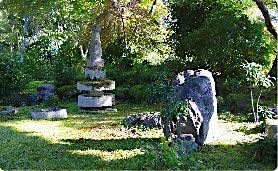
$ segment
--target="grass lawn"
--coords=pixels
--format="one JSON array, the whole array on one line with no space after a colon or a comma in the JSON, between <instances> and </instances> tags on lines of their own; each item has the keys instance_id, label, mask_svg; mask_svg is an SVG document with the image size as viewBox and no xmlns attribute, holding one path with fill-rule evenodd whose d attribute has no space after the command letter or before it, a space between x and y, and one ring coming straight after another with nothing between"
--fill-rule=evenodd
<instances>
[{"instance_id":1,"label":"grass lawn","mask_svg":"<svg viewBox=\"0 0 278 171\"><path fill-rule=\"evenodd\" d=\"M176 156L172 149L168 148L163 141L163 137L162 130L154 129L150 130L134 129L126 129L121 126L121 122L124 117L132 113L147 111L160 111L159 106L123 104L117 105L118 112L114 113L94 114L79 112L77 106L77 102L69 102L61 105L68 110L69 118L61 120L31 120L31 111L41 106L36 106L22 107L17 115L11 117L5 116L0 116L0 168L4 170L18 169L23 170L51 170L72 169L77 170L100 169L107 169L111 170L120 169L150 169L154 170L171 169L238 169L243 170L250 169L273 170L277 167L276 158L264 155L264 150L257 140L261 137L261 133L251 132L247 133L242 130L251 130L255 126L249 123L231 122L223 120L219 120L219 140L209 145L202 146L199 151L190 154L187 160L181 159ZM269 149L265 146L265 150Z\"/></svg>"}]
</instances>

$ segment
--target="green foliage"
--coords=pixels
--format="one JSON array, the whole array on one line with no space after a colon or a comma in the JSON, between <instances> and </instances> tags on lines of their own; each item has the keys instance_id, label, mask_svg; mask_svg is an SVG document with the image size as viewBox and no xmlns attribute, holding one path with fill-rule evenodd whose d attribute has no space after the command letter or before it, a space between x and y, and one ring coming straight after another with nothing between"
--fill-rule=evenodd
<instances>
[{"instance_id":1,"label":"green foliage","mask_svg":"<svg viewBox=\"0 0 278 171\"><path fill-rule=\"evenodd\" d=\"M66 97L70 97L78 94L76 89L76 87L77 89L76 84L72 84L74 85L68 85L62 86L56 89L57 94L60 96Z\"/></svg>"},{"instance_id":2,"label":"green foliage","mask_svg":"<svg viewBox=\"0 0 278 171\"><path fill-rule=\"evenodd\" d=\"M131 87L129 92L129 96L130 94L131 98L134 98L135 102L137 101L141 102L139 101L146 101L147 91L147 86L145 85L135 85Z\"/></svg>"},{"instance_id":3,"label":"green foliage","mask_svg":"<svg viewBox=\"0 0 278 171\"><path fill-rule=\"evenodd\" d=\"M245 77L247 84L248 84L255 87L269 88L269 87L273 86L273 84L270 76L266 76L266 75L263 70L263 67L261 65L254 63L255 62L249 63L248 62L243 64L242 63L242 67L245 72Z\"/></svg>"},{"instance_id":4,"label":"green foliage","mask_svg":"<svg viewBox=\"0 0 278 171\"><path fill-rule=\"evenodd\" d=\"M255 152L254 154L254 158L259 162L264 163L275 163L277 160L277 142L272 138L270 138L266 136L265 137L261 137L257 143L256 142L256 146L252 147Z\"/></svg>"},{"instance_id":5,"label":"green foliage","mask_svg":"<svg viewBox=\"0 0 278 171\"><path fill-rule=\"evenodd\" d=\"M222 106L224 108L232 112L233 113L239 113L246 114L250 112L251 110L251 102L248 94L242 93L230 93L232 94L228 94L225 98L224 96L224 102Z\"/></svg>"},{"instance_id":6,"label":"green foliage","mask_svg":"<svg viewBox=\"0 0 278 171\"><path fill-rule=\"evenodd\" d=\"M211 70L215 74L220 76L224 80L229 77L239 79L243 72L240 65L246 60L250 62L256 62L262 65L266 68L269 68L274 55L275 46L268 41L269 39L264 32L264 24L257 21L251 21L245 11L247 9L251 8L252 6L248 1L244 2L233 1L208 0L208 1L193 0L189 1L183 0L178 1L171 1L170 5L174 23L171 24L174 31L172 38L176 42L175 51L178 57L178 60L184 61L189 70L190 69L202 68Z\"/></svg>"},{"instance_id":7,"label":"green foliage","mask_svg":"<svg viewBox=\"0 0 278 171\"><path fill-rule=\"evenodd\" d=\"M181 102L175 101L170 101L170 102L167 106L163 111L161 114L162 117L166 120L172 121L174 116L180 116L182 115L186 117L189 116L190 113L189 100L185 100Z\"/></svg>"},{"instance_id":8,"label":"green foliage","mask_svg":"<svg viewBox=\"0 0 278 171\"><path fill-rule=\"evenodd\" d=\"M53 72L54 70L54 83L56 87L60 87L66 85L70 85L75 84L78 80L83 79L84 75L83 74L80 66L78 66L78 62L73 58L59 58L54 61Z\"/></svg>"},{"instance_id":9,"label":"green foliage","mask_svg":"<svg viewBox=\"0 0 278 171\"><path fill-rule=\"evenodd\" d=\"M29 93L37 93L37 87L45 83L48 83L45 81L33 81L29 82L29 83L25 85L25 88L23 92L24 93L28 94Z\"/></svg>"},{"instance_id":10,"label":"green foliage","mask_svg":"<svg viewBox=\"0 0 278 171\"><path fill-rule=\"evenodd\" d=\"M227 77L229 78L227 78L220 83L219 84L221 87L221 92L223 92L223 94L229 94L227 93L237 92L242 88L244 80L243 82L241 79L233 78Z\"/></svg>"},{"instance_id":11,"label":"green foliage","mask_svg":"<svg viewBox=\"0 0 278 171\"><path fill-rule=\"evenodd\" d=\"M8 57L2 55L1 57L0 55L0 96L7 95L23 90L24 86L28 81L28 77L24 72L22 63L21 63L15 59Z\"/></svg>"},{"instance_id":12,"label":"green foliage","mask_svg":"<svg viewBox=\"0 0 278 171\"><path fill-rule=\"evenodd\" d=\"M117 67L108 66L107 70L107 74L111 80L115 80L116 84L116 94L118 94L125 100L135 100L135 98L137 102L149 102L153 103L162 102L166 100L169 90L170 92L173 77L173 73L164 69L164 65L156 66L148 65L136 65L132 67L127 68ZM118 87L122 87L119 90ZM132 93L130 92L132 89Z\"/></svg>"},{"instance_id":13,"label":"green foliage","mask_svg":"<svg viewBox=\"0 0 278 171\"><path fill-rule=\"evenodd\" d=\"M276 115L270 110L268 106L263 106L259 105L258 110L258 114L261 121L265 121L267 119L272 119L272 116Z\"/></svg>"},{"instance_id":14,"label":"green foliage","mask_svg":"<svg viewBox=\"0 0 278 171\"><path fill-rule=\"evenodd\" d=\"M44 100L43 106L48 107L58 107L60 103L60 100L58 96L55 96L51 97L45 101Z\"/></svg>"},{"instance_id":15,"label":"green foliage","mask_svg":"<svg viewBox=\"0 0 278 171\"><path fill-rule=\"evenodd\" d=\"M254 105L254 100L253 91L252 88L250 92L251 98L252 106L254 118L256 123L260 122L259 121L259 102L262 91L262 88L268 88L272 86L273 84L270 78L270 76L266 76L263 71L263 67L261 65L254 63L245 63L247 64L243 64L243 70L245 70L246 74L245 81L246 79L247 84L248 84L254 88L260 88L260 93L257 99L256 107L256 111Z\"/></svg>"}]
</instances>

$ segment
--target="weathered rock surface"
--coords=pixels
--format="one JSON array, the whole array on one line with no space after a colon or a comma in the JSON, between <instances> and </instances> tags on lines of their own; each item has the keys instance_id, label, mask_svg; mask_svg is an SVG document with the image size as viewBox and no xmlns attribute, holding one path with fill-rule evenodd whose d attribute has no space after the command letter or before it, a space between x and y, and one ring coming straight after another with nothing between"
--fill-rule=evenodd
<instances>
[{"instance_id":1,"label":"weathered rock surface","mask_svg":"<svg viewBox=\"0 0 278 171\"><path fill-rule=\"evenodd\" d=\"M211 73L206 70L198 70L194 71L190 70L184 71L178 74L174 83L174 92L171 96L171 101L183 102L181 101L189 100L191 104L191 113L190 117L192 121L191 125L194 125L191 131L195 129L194 136L198 144L204 144L209 143L213 141L217 138L218 133L218 127L217 123L218 119L217 114L217 102L215 88L215 83ZM188 119L180 117L182 123L184 123L184 126L181 126L177 132L184 133L189 133L188 130L193 126L190 126L190 122L186 123L185 121Z\"/></svg>"},{"instance_id":2,"label":"weathered rock surface","mask_svg":"<svg viewBox=\"0 0 278 171\"><path fill-rule=\"evenodd\" d=\"M28 103L30 103L32 105L39 104L41 102L48 101L50 99L55 97L56 96L55 92L55 88L54 85L50 84L43 84L37 87L37 89L38 93L30 93L27 98L28 99Z\"/></svg>"},{"instance_id":3,"label":"weathered rock surface","mask_svg":"<svg viewBox=\"0 0 278 171\"><path fill-rule=\"evenodd\" d=\"M140 113L127 116L123 121L123 125L127 127L142 126L143 126L147 128L161 128L162 126L160 112L143 112L145 113Z\"/></svg>"},{"instance_id":4,"label":"weathered rock surface","mask_svg":"<svg viewBox=\"0 0 278 171\"><path fill-rule=\"evenodd\" d=\"M100 34L101 28L98 26L93 26L92 31L93 29L92 36L92 37L90 45L90 60L88 62L87 66L90 67L96 67L100 68L104 67L104 60L102 58L102 51L100 38Z\"/></svg>"},{"instance_id":5,"label":"weathered rock surface","mask_svg":"<svg viewBox=\"0 0 278 171\"><path fill-rule=\"evenodd\" d=\"M32 93L28 95L28 101L31 105L35 105L40 103L41 97L39 93Z\"/></svg>"},{"instance_id":6,"label":"weathered rock surface","mask_svg":"<svg viewBox=\"0 0 278 171\"><path fill-rule=\"evenodd\" d=\"M278 139L278 120L276 119L267 119L266 122L266 130L267 136L273 138L277 141Z\"/></svg>"},{"instance_id":7,"label":"weathered rock surface","mask_svg":"<svg viewBox=\"0 0 278 171\"><path fill-rule=\"evenodd\" d=\"M104 71L99 71L88 68L85 68L85 75L86 79L93 80L105 80L106 78L106 72Z\"/></svg>"},{"instance_id":8,"label":"weathered rock surface","mask_svg":"<svg viewBox=\"0 0 278 171\"><path fill-rule=\"evenodd\" d=\"M188 156L188 154L192 152L197 150L199 147L199 145L195 142L195 138L190 134L183 134L178 137L174 138L171 143L170 146L177 146L179 150L178 152L179 156L189 157Z\"/></svg>"},{"instance_id":9,"label":"weathered rock surface","mask_svg":"<svg viewBox=\"0 0 278 171\"><path fill-rule=\"evenodd\" d=\"M55 95L55 90L54 92L55 88L54 85L50 84L44 84L42 85L38 87L37 86L37 91L38 91L41 98L45 101L46 101L50 98L54 97Z\"/></svg>"},{"instance_id":10,"label":"weathered rock surface","mask_svg":"<svg viewBox=\"0 0 278 171\"><path fill-rule=\"evenodd\" d=\"M0 110L0 113L3 114L9 115L13 115L17 113L18 113L19 109L17 108L10 107L12 108L3 109L5 110Z\"/></svg>"}]
</instances>

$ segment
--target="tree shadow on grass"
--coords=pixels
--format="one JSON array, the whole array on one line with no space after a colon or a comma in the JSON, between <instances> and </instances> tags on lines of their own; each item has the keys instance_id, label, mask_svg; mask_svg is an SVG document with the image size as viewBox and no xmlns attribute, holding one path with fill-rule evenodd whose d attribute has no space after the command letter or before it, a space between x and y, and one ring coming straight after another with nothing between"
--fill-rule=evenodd
<instances>
[{"instance_id":1,"label":"tree shadow on grass","mask_svg":"<svg viewBox=\"0 0 278 171\"><path fill-rule=\"evenodd\" d=\"M43 138L27 132L19 132L12 127L0 126L0 168L6 170L83 170L101 169L104 170L113 170L117 169L122 170L143 170L186 169L200 170L203 169L241 169L239 170L261 169L274 170L277 166L277 157L276 144L269 140L264 140L247 144L227 145L211 145L203 146L200 151L191 154L188 160L184 160L178 165L170 161L176 160L176 158L164 150L156 148L160 142L158 138L131 138L115 140L73 139L64 139L60 142L53 143ZM138 148L144 149L144 145L155 146L151 151L146 148L142 154L135 155L128 158L122 158L114 160L104 160L99 156L89 153L81 154L71 152L76 151L96 150L110 152L115 152L118 150L132 150Z\"/></svg>"},{"instance_id":2,"label":"tree shadow on grass","mask_svg":"<svg viewBox=\"0 0 278 171\"><path fill-rule=\"evenodd\" d=\"M138 149L143 147L147 145L152 145L156 146L157 145L161 142L160 139L161 138L134 138L118 139L104 140L86 139L80 138L82 139L63 139L62 141L69 143L70 143L70 148L73 150L85 150L89 148L91 149L98 150L110 151L119 150L127 150Z\"/></svg>"},{"instance_id":3,"label":"tree shadow on grass","mask_svg":"<svg viewBox=\"0 0 278 171\"><path fill-rule=\"evenodd\" d=\"M103 160L100 156L89 154L81 154L71 153L75 150L92 150L115 151L120 149L125 150L138 148L145 143L155 144L158 143L158 139L140 139L107 140L103 141L91 140L65 140L60 143L52 143L38 136L35 136L31 133L19 132L12 127L0 126L0 168L6 170L58 170L65 169L76 170L99 169L145 169L149 168L156 169L160 169L156 163L161 161L156 160L156 155L147 151L142 154L136 155L129 158L124 158L117 160Z\"/></svg>"},{"instance_id":4,"label":"tree shadow on grass","mask_svg":"<svg viewBox=\"0 0 278 171\"><path fill-rule=\"evenodd\" d=\"M193 155L197 161L202 159L202 163L207 163L206 169L229 170L231 169L236 170L275 170L277 167L277 145L275 140L265 137L256 142L239 144L233 145L207 145L202 147L200 151ZM193 162L193 166L194 164L199 165ZM200 169L202 168L197 168Z\"/></svg>"}]
</instances>

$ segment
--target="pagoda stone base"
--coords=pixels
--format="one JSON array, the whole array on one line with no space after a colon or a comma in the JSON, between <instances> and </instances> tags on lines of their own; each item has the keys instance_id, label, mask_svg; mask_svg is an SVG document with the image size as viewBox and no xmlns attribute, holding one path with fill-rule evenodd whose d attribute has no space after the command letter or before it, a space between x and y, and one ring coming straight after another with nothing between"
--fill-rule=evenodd
<instances>
[{"instance_id":1,"label":"pagoda stone base","mask_svg":"<svg viewBox=\"0 0 278 171\"><path fill-rule=\"evenodd\" d=\"M107 108L108 107L100 108L87 108L89 107L83 108L82 107L78 110L81 112L90 113L108 113L117 112L117 110L118 109L109 107Z\"/></svg>"},{"instance_id":2,"label":"pagoda stone base","mask_svg":"<svg viewBox=\"0 0 278 171\"><path fill-rule=\"evenodd\" d=\"M115 88L115 81L109 80L104 80L100 81L85 81L81 82L81 81L77 83L77 90L84 91L97 91L114 90Z\"/></svg>"},{"instance_id":3,"label":"pagoda stone base","mask_svg":"<svg viewBox=\"0 0 278 171\"><path fill-rule=\"evenodd\" d=\"M113 94L105 94L101 96L79 95L78 98L78 106L81 108L94 108L109 107L113 107L111 106L115 105L115 95Z\"/></svg>"}]
</instances>

